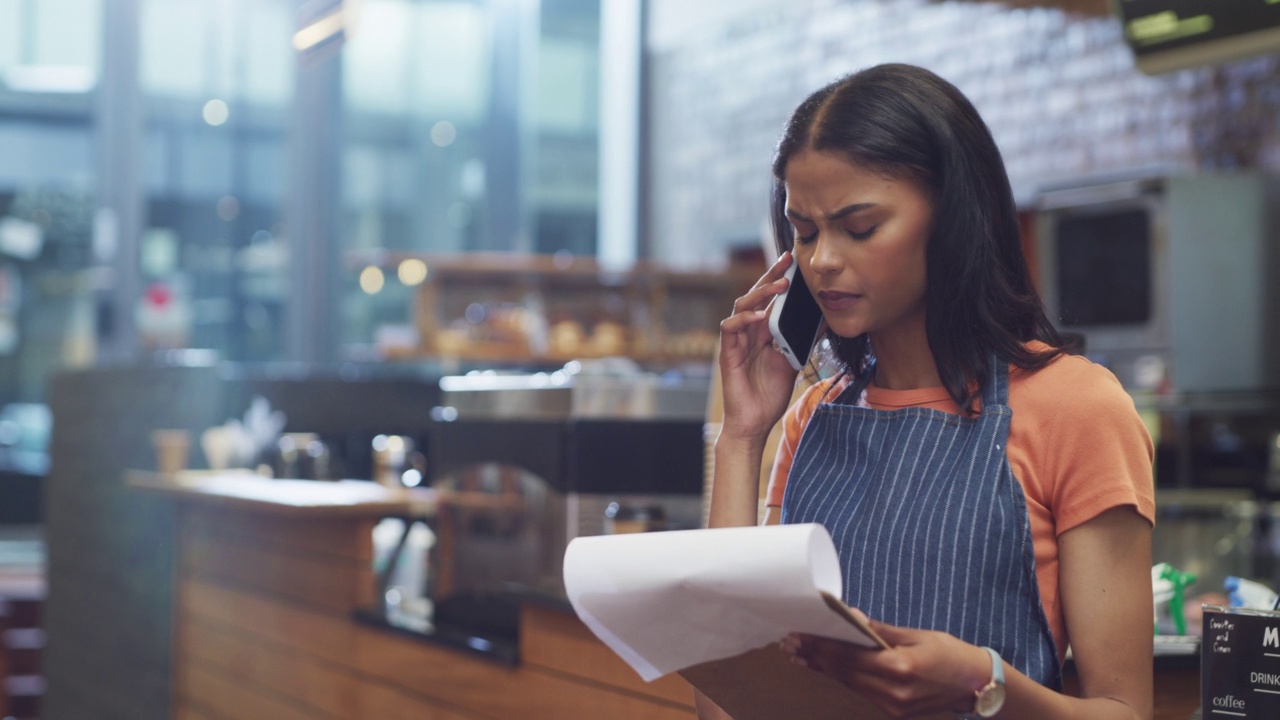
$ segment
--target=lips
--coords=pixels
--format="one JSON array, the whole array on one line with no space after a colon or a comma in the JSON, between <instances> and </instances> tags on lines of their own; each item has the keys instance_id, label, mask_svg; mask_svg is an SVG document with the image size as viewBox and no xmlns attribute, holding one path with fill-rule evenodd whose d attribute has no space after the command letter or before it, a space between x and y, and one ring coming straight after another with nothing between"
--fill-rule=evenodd
<instances>
[{"instance_id":1,"label":"lips","mask_svg":"<svg viewBox=\"0 0 1280 720\"><path fill-rule=\"evenodd\" d=\"M833 311L840 311L850 309L863 297L862 295L831 290L824 290L817 293L817 297L824 310Z\"/></svg>"}]
</instances>

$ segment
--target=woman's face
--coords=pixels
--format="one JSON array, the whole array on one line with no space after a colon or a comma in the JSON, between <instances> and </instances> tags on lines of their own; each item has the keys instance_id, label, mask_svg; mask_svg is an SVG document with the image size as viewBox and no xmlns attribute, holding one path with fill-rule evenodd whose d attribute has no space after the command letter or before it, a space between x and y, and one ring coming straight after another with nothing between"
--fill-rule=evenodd
<instances>
[{"instance_id":1,"label":"woman's face","mask_svg":"<svg viewBox=\"0 0 1280 720\"><path fill-rule=\"evenodd\" d=\"M849 162L842 155L806 150L794 155L785 168L786 211L794 230L794 256L807 284L820 304L829 328L842 337L889 334L903 331L924 333L926 274L926 246L931 227L932 210L926 197L913 182L888 179Z\"/></svg>"}]
</instances>

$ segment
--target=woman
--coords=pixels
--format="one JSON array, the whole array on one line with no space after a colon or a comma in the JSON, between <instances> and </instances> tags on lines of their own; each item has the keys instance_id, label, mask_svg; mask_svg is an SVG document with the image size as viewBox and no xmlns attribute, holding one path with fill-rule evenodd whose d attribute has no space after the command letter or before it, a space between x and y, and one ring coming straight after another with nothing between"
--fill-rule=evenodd
<instances>
[{"instance_id":1,"label":"woman","mask_svg":"<svg viewBox=\"0 0 1280 720\"><path fill-rule=\"evenodd\" d=\"M925 69L886 64L843 78L806 98L787 124L774 161L773 223L781 256L721 324L720 368L726 415L716 444L711 526L754 524L763 438L781 417L785 430L767 495L765 522L820 522L836 542L845 577L844 601L866 613L893 649L877 652L822 638L792 636L782 644L794 661L845 683L896 718L950 712L1002 718L1117 720L1149 719L1152 711L1151 534L1154 513L1151 442L1128 396L1109 371L1067 351L1044 314L1023 257L1012 193L998 150L975 109L956 88ZM771 345L766 309L787 284L783 274L793 261L822 306L830 352L840 372L787 407L796 372ZM1061 665L1069 644L1080 680L1081 698L1061 694ZM697 698L701 718L724 717L709 700Z\"/></svg>"}]
</instances>

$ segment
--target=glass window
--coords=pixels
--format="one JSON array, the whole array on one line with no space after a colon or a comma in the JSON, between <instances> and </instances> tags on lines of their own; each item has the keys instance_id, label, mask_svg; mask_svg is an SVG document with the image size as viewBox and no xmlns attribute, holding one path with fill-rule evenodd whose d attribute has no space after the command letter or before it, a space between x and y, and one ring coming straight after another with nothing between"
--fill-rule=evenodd
<instances>
[{"instance_id":1,"label":"glass window","mask_svg":"<svg viewBox=\"0 0 1280 720\"><path fill-rule=\"evenodd\" d=\"M399 273L400 262L408 256L479 251L596 254L596 234L599 55L599 0L545 0L540 4L471 2L466 0L364 0L357 32L343 49L343 108L347 137L342 158L342 219L344 250L357 256L344 282L344 344L357 353L384 338L412 336L417 273Z\"/></svg>"},{"instance_id":2,"label":"glass window","mask_svg":"<svg viewBox=\"0 0 1280 720\"><path fill-rule=\"evenodd\" d=\"M412 58L415 4L406 0L372 0L360 3L357 28L343 49L344 103L349 111L396 116L405 116L409 103L409 72Z\"/></svg>"},{"instance_id":3,"label":"glass window","mask_svg":"<svg viewBox=\"0 0 1280 720\"><path fill-rule=\"evenodd\" d=\"M11 403L42 403L49 376L65 368L92 363L95 319L89 273L94 202L92 183L94 155L90 96L100 64L102 0L0 0L0 313L0 407L0 414L6 414ZM0 452L0 465L8 467L8 456Z\"/></svg>"},{"instance_id":4,"label":"glass window","mask_svg":"<svg viewBox=\"0 0 1280 720\"><path fill-rule=\"evenodd\" d=\"M473 124L483 120L489 109L491 60L492 54L485 10L475 4L459 2L419 4L416 15L416 50L412 63L413 85L412 89L413 109L416 116L423 119L450 118L456 123Z\"/></svg>"},{"instance_id":5,"label":"glass window","mask_svg":"<svg viewBox=\"0 0 1280 720\"><path fill-rule=\"evenodd\" d=\"M568 252L577 255L595 255L597 251L599 60L599 3L582 0L563 0L544 4L538 59L538 85L536 99L536 133L535 171L530 191L536 251L544 253Z\"/></svg>"},{"instance_id":6,"label":"glass window","mask_svg":"<svg viewBox=\"0 0 1280 720\"><path fill-rule=\"evenodd\" d=\"M341 5L355 17L346 41L330 59L335 92L312 110L336 119L337 138L307 131L295 108L299 59L292 44L300 3L296 0L128 0L137 4L137 64L142 136L137 160L144 215L138 233L139 293L132 313L141 350L187 347L213 348L230 360L268 360L286 356L285 306L299 296L298 277L290 276L288 213L320 214L315 193L294 193L302 183L299 158L331 153L336 166L333 233L339 269L317 281L340 288L332 325L357 356L378 337L409 330L421 271L398 273L398 260L406 256L483 251L595 254L598 151L599 0L544 0L534 3L469 0L362 0ZM125 15L107 15L105 0L0 0L0 216L15 239L36 225L42 242L38 258L24 264L4 254L5 231L0 231L0 404L7 384L39 394L42 380L14 380L21 373L5 369L4 287L21 286L14 355L28 353L28 306L58 304L35 294L53 286L68 294L65 315L30 319L48 341L24 363L56 370L66 357L93 358L95 338L130 336L103 329L120 317L91 277L105 261L94 254L96 142L94 114L102 97L91 94L99 73L133 63L103 63L104 28ZM126 99L103 117L130 118L134 106ZM53 203L67 210L61 225L48 221ZM15 267L17 281L4 286L4 274ZM67 275L47 283L44 273Z\"/></svg>"},{"instance_id":7,"label":"glass window","mask_svg":"<svg viewBox=\"0 0 1280 720\"><path fill-rule=\"evenodd\" d=\"M220 98L226 101L239 100L257 105L276 107L287 104L292 95L294 57L291 44L294 4L286 0L248 1L210 3L185 0L142 0L140 8L140 80L144 94L150 97Z\"/></svg>"},{"instance_id":8,"label":"glass window","mask_svg":"<svg viewBox=\"0 0 1280 720\"><path fill-rule=\"evenodd\" d=\"M206 68L210 52L209 14L223 6L218 4L182 2L174 0L149 0L140 5L140 82L145 94L153 96L161 95L196 96L207 89Z\"/></svg>"},{"instance_id":9,"label":"glass window","mask_svg":"<svg viewBox=\"0 0 1280 720\"><path fill-rule=\"evenodd\" d=\"M29 57L22 60L35 65L64 66L76 66L93 69L100 66L102 0L41 0L27 3L27 10L31 15L23 29L31 34L32 44Z\"/></svg>"},{"instance_id":10,"label":"glass window","mask_svg":"<svg viewBox=\"0 0 1280 720\"><path fill-rule=\"evenodd\" d=\"M291 43L295 3L285 0L246 0L196 4L185 0L141 0L140 78L146 111L146 225L141 242L143 292L137 312L139 338L145 348L188 347L214 348L231 360L268 360L282 357L282 326L288 294L283 202L288 181L288 118L293 90L294 57Z\"/></svg>"},{"instance_id":11,"label":"glass window","mask_svg":"<svg viewBox=\"0 0 1280 720\"><path fill-rule=\"evenodd\" d=\"M494 62L491 49L492 5L462 0L372 0L361 4L357 30L343 49L342 105L347 138L342 157L342 219L345 250L375 259L383 253L455 252L485 243L478 210L486 196L485 155ZM372 343L375 335L408 326L415 287L402 282L393 263L376 267L359 267L345 278L342 310L344 321L343 344L356 347Z\"/></svg>"},{"instance_id":12,"label":"glass window","mask_svg":"<svg viewBox=\"0 0 1280 720\"><path fill-rule=\"evenodd\" d=\"M85 93L93 88L100 63L101 43L101 0L0 0L0 88L16 92L57 93Z\"/></svg>"},{"instance_id":13,"label":"glass window","mask_svg":"<svg viewBox=\"0 0 1280 720\"><path fill-rule=\"evenodd\" d=\"M23 61L24 37L22 22L23 17L21 5L22 0L0 0L0 72Z\"/></svg>"},{"instance_id":14,"label":"glass window","mask_svg":"<svg viewBox=\"0 0 1280 720\"><path fill-rule=\"evenodd\" d=\"M283 2L249 2L242 7L244 22L240 25L241 51L238 55L228 55L230 67L249 65L251 60L252 70L241 75L233 85L238 90L239 98L256 106L279 107L287 105L293 95L294 55L291 42L284 40L292 37L294 12L291 4Z\"/></svg>"}]
</instances>

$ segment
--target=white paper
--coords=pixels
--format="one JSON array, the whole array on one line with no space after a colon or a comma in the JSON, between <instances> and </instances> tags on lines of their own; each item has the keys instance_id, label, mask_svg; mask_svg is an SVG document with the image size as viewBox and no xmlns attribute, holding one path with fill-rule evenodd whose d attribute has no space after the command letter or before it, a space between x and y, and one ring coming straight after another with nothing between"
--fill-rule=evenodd
<instances>
[{"instance_id":1,"label":"white paper","mask_svg":"<svg viewBox=\"0 0 1280 720\"><path fill-rule=\"evenodd\" d=\"M700 663L731 657L778 641L793 632L825 636L872 647L873 640L826 605L821 592L840 597L843 583L835 548L825 528L816 524L766 526L646 533L576 538L568 545L564 563L564 581L569 599L578 615L595 634L648 681Z\"/></svg>"}]
</instances>

